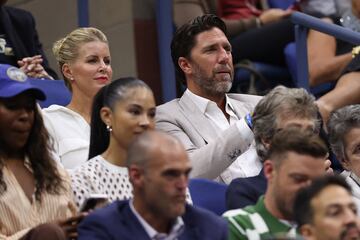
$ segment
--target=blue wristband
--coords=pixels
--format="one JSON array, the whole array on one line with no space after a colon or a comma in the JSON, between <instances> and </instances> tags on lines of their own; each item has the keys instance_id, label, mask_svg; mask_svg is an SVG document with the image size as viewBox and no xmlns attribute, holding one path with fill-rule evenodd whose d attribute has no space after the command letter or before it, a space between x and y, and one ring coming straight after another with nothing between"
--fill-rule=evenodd
<instances>
[{"instance_id":1,"label":"blue wristband","mask_svg":"<svg viewBox=\"0 0 360 240\"><path fill-rule=\"evenodd\" d=\"M249 128L252 130L253 126L252 122L252 118L250 114L248 114L245 116L245 120Z\"/></svg>"}]
</instances>

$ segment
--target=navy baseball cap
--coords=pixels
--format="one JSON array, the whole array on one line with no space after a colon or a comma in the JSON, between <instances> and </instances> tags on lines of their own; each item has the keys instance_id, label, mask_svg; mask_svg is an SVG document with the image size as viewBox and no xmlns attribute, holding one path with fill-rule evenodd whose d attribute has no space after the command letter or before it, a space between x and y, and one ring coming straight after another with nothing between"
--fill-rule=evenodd
<instances>
[{"instance_id":1,"label":"navy baseball cap","mask_svg":"<svg viewBox=\"0 0 360 240\"><path fill-rule=\"evenodd\" d=\"M39 87L34 86L30 83L29 79L24 72L22 72L19 68L6 64L0 64L0 98L9 98L17 95L26 91L31 91L36 99L41 100L45 100L46 96L44 92Z\"/></svg>"}]
</instances>

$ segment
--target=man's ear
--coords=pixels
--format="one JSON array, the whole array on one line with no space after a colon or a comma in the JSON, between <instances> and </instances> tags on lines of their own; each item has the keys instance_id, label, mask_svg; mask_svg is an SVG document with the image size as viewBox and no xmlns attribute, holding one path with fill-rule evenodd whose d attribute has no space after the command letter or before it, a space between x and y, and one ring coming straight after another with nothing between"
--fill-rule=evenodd
<instances>
[{"instance_id":1,"label":"man's ear","mask_svg":"<svg viewBox=\"0 0 360 240\"><path fill-rule=\"evenodd\" d=\"M270 182L273 177L275 169L274 167L274 163L271 160L267 159L269 160L265 160L263 164L264 174L268 182Z\"/></svg>"},{"instance_id":2,"label":"man's ear","mask_svg":"<svg viewBox=\"0 0 360 240\"><path fill-rule=\"evenodd\" d=\"M137 165L130 165L128 168L129 174L129 178L131 183L132 183L135 189L135 186L138 187L138 188L143 186L144 178L144 172L142 168Z\"/></svg>"},{"instance_id":3,"label":"man's ear","mask_svg":"<svg viewBox=\"0 0 360 240\"><path fill-rule=\"evenodd\" d=\"M179 57L178 62L179 67L181 68L185 75L186 74L190 74L192 72L192 68L191 64L188 59L187 59L184 57Z\"/></svg>"},{"instance_id":4,"label":"man's ear","mask_svg":"<svg viewBox=\"0 0 360 240\"><path fill-rule=\"evenodd\" d=\"M108 107L102 107L100 111L100 116L102 120L105 124L106 125L112 127L112 112L110 108Z\"/></svg>"},{"instance_id":5,"label":"man's ear","mask_svg":"<svg viewBox=\"0 0 360 240\"><path fill-rule=\"evenodd\" d=\"M73 76L71 68L69 64L68 63L64 63L62 66L62 70L61 68L63 74L66 78L70 80L73 79Z\"/></svg>"},{"instance_id":6,"label":"man's ear","mask_svg":"<svg viewBox=\"0 0 360 240\"><path fill-rule=\"evenodd\" d=\"M299 229L300 234L305 238L303 239L309 240L313 240L317 239L315 237L315 229L309 224L306 224L302 225Z\"/></svg>"}]
</instances>

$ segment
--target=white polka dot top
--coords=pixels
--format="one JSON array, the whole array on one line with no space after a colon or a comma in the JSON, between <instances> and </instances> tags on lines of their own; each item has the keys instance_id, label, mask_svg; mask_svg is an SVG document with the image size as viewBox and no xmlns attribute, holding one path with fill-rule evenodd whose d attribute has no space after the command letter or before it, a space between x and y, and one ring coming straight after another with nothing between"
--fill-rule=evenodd
<instances>
[{"instance_id":1,"label":"white polka dot top","mask_svg":"<svg viewBox=\"0 0 360 240\"><path fill-rule=\"evenodd\" d=\"M128 172L127 167L120 167L112 164L107 161L100 155L93 158L82 164L71 172L72 186L76 203L79 208L85 199L91 194L106 194L108 197L110 202L117 200L122 200L129 199L133 196L132 191L132 186L129 181Z\"/></svg>"}]
</instances>

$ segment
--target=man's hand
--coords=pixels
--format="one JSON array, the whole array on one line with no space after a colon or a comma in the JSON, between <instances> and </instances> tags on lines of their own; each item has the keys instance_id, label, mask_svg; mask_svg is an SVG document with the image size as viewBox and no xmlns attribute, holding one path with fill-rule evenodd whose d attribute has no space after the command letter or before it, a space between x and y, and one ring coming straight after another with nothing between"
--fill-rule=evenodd
<instances>
[{"instance_id":1,"label":"man's hand","mask_svg":"<svg viewBox=\"0 0 360 240\"><path fill-rule=\"evenodd\" d=\"M259 16L259 18L262 24L265 25L274 22L276 22L290 15L293 11L294 10L287 9L289 10L285 10L273 8L265 11Z\"/></svg>"}]
</instances>

